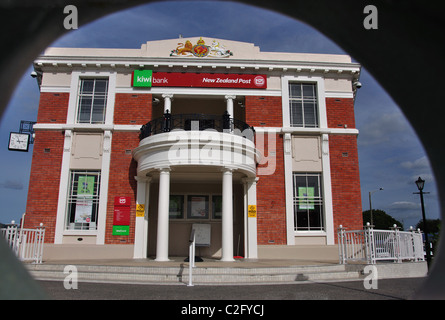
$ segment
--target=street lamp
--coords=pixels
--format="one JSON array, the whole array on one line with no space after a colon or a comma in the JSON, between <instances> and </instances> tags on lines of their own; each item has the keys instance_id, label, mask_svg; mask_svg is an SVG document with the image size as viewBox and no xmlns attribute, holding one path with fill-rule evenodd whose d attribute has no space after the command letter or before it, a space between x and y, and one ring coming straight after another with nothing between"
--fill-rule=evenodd
<instances>
[{"instance_id":1,"label":"street lamp","mask_svg":"<svg viewBox=\"0 0 445 320\"><path fill-rule=\"evenodd\" d=\"M369 194L369 198L370 212L371 222L371 226L374 226L373 219L372 204L371 199L371 195L376 192L379 191L384 190L381 186L378 190L370 191Z\"/></svg>"},{"instance_id":2,"label":"street lamp","mask_svg":"<svg viewBox=\"0 0 445 320\"><path fill-rule=\"evenodd\" d=\"M412 194L420 194L421 204L422 214L424 234L425 234L425 247L427 259L427 264L429 269L431 258L429 247L428 236L427 224L425 214L424 203L423 194L427 194L430 192L423 192L424 184L425 184L425 180L423 180L419 177L417 181L415 181L417 187L419 191Z\"/></svg>"}]
</instances>

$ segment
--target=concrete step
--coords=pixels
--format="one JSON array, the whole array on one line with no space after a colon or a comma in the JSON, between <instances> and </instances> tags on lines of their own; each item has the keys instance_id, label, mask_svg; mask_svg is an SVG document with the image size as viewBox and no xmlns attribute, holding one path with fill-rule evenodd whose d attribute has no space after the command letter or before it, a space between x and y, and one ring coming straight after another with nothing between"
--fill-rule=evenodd
<instances>
[{"instance_id":1,"label":"concrete step","mask_svg":"<svg viewBox=\"0 0 445 320\"><path fill-rule=\"evenodd\" d=\"M272 283L291 283L309 281L335 281L361 279L360 269L350 270L344 265L293 266L289 267L251 267L247 268L227 267L200 267L198 262L192 272L193 284L249 284ZM87 265L76 265L77 271L77 278L79 282L100 282L154 284L187 284L189 280L189 269L188 265L173 267L131 266ZM70 273L64 273L65 265L51 264L42 264L40 265L27 265L28 269L33 277L39 280L50 280L63 281Z\"/></svg>"}]
</instances>

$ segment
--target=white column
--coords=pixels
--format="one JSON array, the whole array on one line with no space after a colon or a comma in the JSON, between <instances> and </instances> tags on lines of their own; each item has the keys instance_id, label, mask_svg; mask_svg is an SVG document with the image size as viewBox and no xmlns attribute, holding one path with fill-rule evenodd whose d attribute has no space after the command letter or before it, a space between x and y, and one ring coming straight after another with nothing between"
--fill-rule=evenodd
<instances>
[{"instance_id":1,"label":"white column","mask_svg":"<svg viewBox=\"0 0 445 320\"><path fill-rule=\"evenodd\" d=\"M226 102L226 109L231 118L233 119L234 115L233 100L237 97L234 95L227 95L225 96Z\"/></svg>"},{"instance_id":2,"label":"white column","mask_svg":"<svg viewBox=\"0 0 445 320\"><path fill-rule=\"evenodd\" d=\"M232 197L233 193L232 178L232 169L224 168L223 172L222 185L222 256L221 261L234 261L233 256L233 202Z\"/></svg>"},{"instance_id":3,"label":"white column","mask_svg":"<svg viewBox=\"0 0 445 320\"><path fill-rule=\"evenodd\" d=\"M166 111L168 110L170 114L172 113L171 106L171 99L173 98L173 94L163 94L162 96L164 99L164 113L168 112Z\"/></svg>"},{"instance_id":4,"label":"white column","mask_svg":"<svg viewBox=\"0 0 445 320\"><path fill-rule=\"evenodd\" d=\"M148 232L148 217L147 213L148 205L148 197L151 177L136 177L137 183L136 208L135 229L134 252L133 259L145 259L147 256L147 250ZM140 206L144 206L144 211L142 215L138 210L138 206L140 210Z\"/></svg>"},{"instance_id":5,"label":"white column","mask_svg":"<svg viewBox=\"0 0 445 320\"><path fill-rule=\"evenodd\" d=\"M257 217L256 206L257 202L256 193L256 184L259 178L247 178L243 179L246 199L245 210L245 258L252 259L258 259L257 236ZM249 213L249 208L256 210Z\"/></svg>"},{"instance_id":6,"label":"white column","mask_svg":"<svg viewBox=\"0 0 445 320\"><path fill-rule=\"evenodd\" d=\"M58 200L57 215L55 229L55 237L54 244L61 244L63 240L63 232L66 228L65 224L66 212L67 199L67 195L69 191L70 169L71 146L72 142L72 130L65 130L64 146L62 159L62 163L60 175L59 191Z\"/></svg>"},{"instance_id":7,"label":"white column","mask_svg":"<svg viewBox=\"0 0 445 320\"><path fill-rule=\"evenodd\" d=\"M157 238L156 261L168 261L168 251L169 229L169 205L170 183L170 168L160 168L159 186L158 217Z\"/></svg>"}]
</instances>

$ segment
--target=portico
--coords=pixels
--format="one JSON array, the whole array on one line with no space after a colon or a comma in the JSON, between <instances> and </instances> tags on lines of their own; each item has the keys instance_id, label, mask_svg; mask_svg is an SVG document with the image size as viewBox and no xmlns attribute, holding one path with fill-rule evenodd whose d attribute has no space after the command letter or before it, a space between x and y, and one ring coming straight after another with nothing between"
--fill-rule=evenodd
<instances>
[{"instance_id":1,"label":"portico","mask_svg":"<svg viewBox=\"0 0 445 320\"><path fill-rule=\"evenodd\" d=\"M222 132L218 132L217 117L206 120L206 126L202 126L203 119L180 120L186 125L191 122L187 130L176 130L157 133L154 129L157 125L147 124L150 129L149 136L142 138L138 147L133 150L133 157L138 162L137 175L137 203L144 204L145 212L136 218L134 258L146 258L149 250L155 246L155 261L168 261L171 249L175 252L188 241L187 227L190 233L192 223L209 223L212 227L212 239L215 239L210 250L213 256L218 256L223 261L234 261L234 248L245 248L241 254L247 258L257 258L256 229L256 216L248 217L248 206L256 204L255 180L256 176L256 164L260 157L252 140L253 133L237 131L230 116L230 126ZM170 205L171 195L183 211L175 216ZM164 111L171 110L171 96L164 95ZM228 111L233 112L233 104L234 96L226 96ZM202 218L194 213L193 205L202 206ZM234 235L234 219L239 227ZM156 237L150 234L150 230L156 231ZM215 129L207 127L209 123L213 124Z\"/></svg>"}]
</instances>

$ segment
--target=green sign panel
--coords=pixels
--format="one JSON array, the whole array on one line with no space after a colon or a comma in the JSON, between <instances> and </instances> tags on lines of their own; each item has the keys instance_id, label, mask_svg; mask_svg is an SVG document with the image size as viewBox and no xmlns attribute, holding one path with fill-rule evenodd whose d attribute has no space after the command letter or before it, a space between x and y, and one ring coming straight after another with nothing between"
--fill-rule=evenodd
<instances>
[{"instance_id":1,"label":"green sign panel","mask_svg":"<svg viewBox=\"0 0 445 320\"><path fill-rule=\"evenodd\" d=\"M152 70L134 70L133 75L132 82L132 86L135 87L151 87L152 85Z\"/></svg>"},{"instance_id":2,"label":"green sign panel","mask_svg":"<svg viewBox=\"0 0 445 320\"><path fill-rule=\"evenodd\" d=\"M298 190L298 196L300 199L299 205L299 209L309 209L313 210L314 208L314 188L312 187L299 187Z\"/></svg>"},{"instance_id":3,"label":"green sign panel","mask_svg":"<svg viewBox=\"0 0 445 320\"><path fill-rule=\"evenodd\" d=\"M129 226L113 226L112 236L113 235L129 235Z\"/></svg>"}]
</instances>

